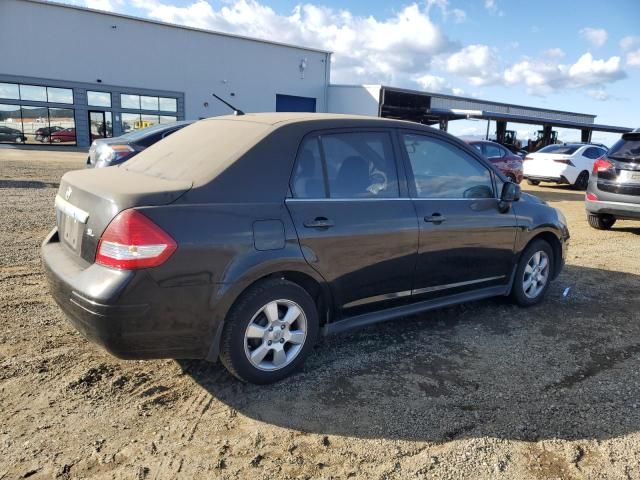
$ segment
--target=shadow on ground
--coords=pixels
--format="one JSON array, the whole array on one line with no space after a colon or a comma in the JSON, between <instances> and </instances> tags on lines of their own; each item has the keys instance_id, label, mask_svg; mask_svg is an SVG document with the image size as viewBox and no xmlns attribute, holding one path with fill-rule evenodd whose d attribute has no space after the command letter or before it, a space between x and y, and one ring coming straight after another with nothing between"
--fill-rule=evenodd
<instances>
[{"instance_id":1,"label":"shadow on ground","mask_svg":"<svg viewBox=\"0 0 640 480\"><path fill-rule=\"evenodd\" d=\"M183 370L211 394L246 416L278 426L308 432L358 437L442 442L460 437L490 437L525 440L552 439L608 439L640 430L640 305L636 297L640 287L640 276L579 267L569 267L553 285L544 304L528 309L517 308L503 298L466 304L368 328L349 335L324 339L307 361L303 371L282 382L269 386L244 385L230 376L222 366L195 361L180 361ZM572 287L568 296L562 296L567 286Z\"/></svg>"},{"instance_id":2,"label":"shadow on ground","mask_svg":"<svg viewBox=\"0 0 640 480\"><path fill-rule=\"evenodd\" d=\"M59 184L55 182L47 182L27 180L0 180L0 189L33 189L54 188L58 188Z\"/></svg>"},{"instance_id":3,"label":"shadow on ground","mask_svg":"<svg viewBox=\"0 0 640 480\"><path fill-rule=\"evenodd\" d=\"M544 185L537 189L533 190L529 189L525 186L523 190L527 193L537 196L547 202L570 201L576 201L583 202L585 193L582 191L573 190L570 186L564 185Z\"/></svg>"}]
</instances>

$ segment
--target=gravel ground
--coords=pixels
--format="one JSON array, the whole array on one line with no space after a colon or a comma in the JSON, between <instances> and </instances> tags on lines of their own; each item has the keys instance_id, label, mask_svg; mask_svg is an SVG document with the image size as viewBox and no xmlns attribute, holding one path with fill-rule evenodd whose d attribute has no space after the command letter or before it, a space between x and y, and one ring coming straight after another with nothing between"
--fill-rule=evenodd
<instances>
[{"instance_id":1,"label":"gravel ground","mask_svg":"<svg viewBox=\"0 0 640 480\"><path fill-rule=\"evenodd\" d=\"M54 222L53 201L59 179L66 170L81 168L86 154L0 149L0 480L19 478L198 478L475 478L599 478L640 478L640 223L619 222L611 232L598 232L587 227L581 194L562 187L525 187L565 211L573 237L567 266L542 305L522 310L501 299L466 304L324 340L309 359L303 372L277 385L262 388L238 383L221 366L192 361L119 361L85 340L70 327L48 294L39 261L39 244Z\"/></svg>"}]
</instances>

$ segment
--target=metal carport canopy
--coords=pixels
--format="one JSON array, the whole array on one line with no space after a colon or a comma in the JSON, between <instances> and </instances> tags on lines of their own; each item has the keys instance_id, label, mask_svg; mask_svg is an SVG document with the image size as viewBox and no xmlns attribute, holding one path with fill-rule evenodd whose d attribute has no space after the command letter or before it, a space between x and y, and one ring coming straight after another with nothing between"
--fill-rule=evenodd
<instances>
[{"instance_id":1,"label":"metal carport canopy","mask_svg":"<svg viewBox=\"0 0 640 480\"><path fill-rule=\"evenodd\" d=\"M577 122L519 115L479 110L448 109L432 108L427 113L435 114L446 118L457 119L469 118L489 120L514 122L518 123L544 125L577 129L587 129L597 131L616 133L626 133L632 131L632 128L589 123Z\"/></svg>"}]
</instances>

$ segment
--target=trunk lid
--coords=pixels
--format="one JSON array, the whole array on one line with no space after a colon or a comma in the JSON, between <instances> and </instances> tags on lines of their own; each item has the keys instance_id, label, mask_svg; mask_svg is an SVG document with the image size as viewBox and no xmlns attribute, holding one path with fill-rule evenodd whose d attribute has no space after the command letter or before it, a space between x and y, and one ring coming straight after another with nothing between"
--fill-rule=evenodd
<instances>
[{"instance_id":1,"label":"trunk lid","mask_svg":"<svg viewBox=\"0 0 640 480\"><path fill-rule=\"evenodd\" d=\"M103 169L71 171L62 177L55 204L56 208L56 218L60 240L70 252L89 262L94 262L98 242L106 227L117 214L125 209L142 206L156 206L170 204L192 188L192 183L184 180L168 180L128 171L117 167Z\"/></svg>"}]
</instances>

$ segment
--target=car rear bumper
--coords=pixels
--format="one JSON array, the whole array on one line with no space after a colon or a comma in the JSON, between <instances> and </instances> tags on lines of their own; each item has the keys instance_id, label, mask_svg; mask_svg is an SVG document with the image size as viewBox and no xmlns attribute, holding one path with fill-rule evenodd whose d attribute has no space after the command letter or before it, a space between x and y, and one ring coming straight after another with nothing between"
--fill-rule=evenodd
<instances>
[{"instance_id":1,"label":"car rear bumper","mask_svg":"<svg viewBox=\"0 0 640 480\"><path fill-rule=\"evenodd\" d=\"M609 214L620 218L635 219L640 219L640 200L638 204L632 203L609 201L599 201L585 200L585 206L587 211L594 214Z\"/></svg>"},{"instance_id":2,"label":"car rear bumper","mask_svg":"<svg viewBox=\"0 0 640 480\"><path fill-rule=\"evenodd\" d=\"M571 184L564 176L546 176L540 175L524 174L524 178L528 180L561 184Z\"/></svg>"},{"instance_id":3,"label":"car rear bumper","mask_svg":"<svg viewBox=\"0 0 640 480\"><path fill-rule=\"evenodd\" d=\"M51 293L73 326L89 340L100 345L116 357L128 359L175 358L206 358L212 337L211 315L208 306L211 290L196 286L164 288L156 283L146 271L120 271L94 264L83 264L82 260L74 258L58 240L57 230L53 230L42 245L42 260Z\"/></svg>"}]
</instances>

